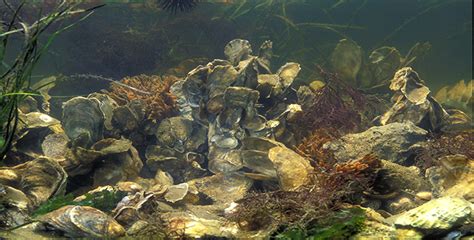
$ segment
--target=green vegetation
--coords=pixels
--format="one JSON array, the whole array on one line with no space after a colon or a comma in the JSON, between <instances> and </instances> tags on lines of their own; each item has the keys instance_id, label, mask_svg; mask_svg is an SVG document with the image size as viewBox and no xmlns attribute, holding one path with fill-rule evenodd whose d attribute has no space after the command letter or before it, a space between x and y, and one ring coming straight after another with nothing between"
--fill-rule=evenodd
<instances>
[{"instance_id":1,"label":"green vegetation","mask_svg":"<svg viewBox=\"0 0 474 240\"><path fill-rule=\"evenodd\" d=\"M37 89L32 89L31 76L41 57L47 50L57 36L64 31L69 29L93 13L93 9L79 10L76 9L77 5L65 0L60 1L56 7L50 12L44 16L42 16L36 22L29 24L21 19L22 11L27 1L22 1L17 7L5 0L2 2L10 12L7 13L11 21L5 22L0 31L0 120L0 160L2 160L11 147L19 121L18 105L28 96L35 95L42 86ZM49 34L45 42L39 40L51 26L69 17L84 13L89 12L86 15L69 25L62 26L57 30ZM7 57L7 51L12 50L11 43L11 38L15 35L15 42L17 34L22 36L23 44L20 49L15 52L13 61L8 61Z\"/></svg>"},{"instance_id":2,"label":"green vegetation","mask_svg":"<svg viewBox=\"0 0 474 240\"><path fill-rule=\"evenodd\" d=\"M362 230L365 218L365 214L363 210L359 208L352 208L350 209L342 210L333 214L332 216L315 224L310 225L305 228L297 227L291 227L276 235L276 239L303 239L318 240L341 239L346 239Z\"/></svg>"},{"instance_id":3,"label":"green vegetation","mask_svg":"<svg viewBox=\"0 0 474 240\"><path fill-rule=\"evenodd\" d=\"M101 191L94 193L89 193L85 194L85 198L80 201L74 201L75 197L71 194L68 194L64 196L58 196L51 199L39 207L33 212L32 217L38 217L68 205L85 206L89 206L101 210L105 212L109 212L115 208L117 204L122 198L126 196L126 193L121 191L110 191L105 189Z\"/></svg>"}]
</instances>

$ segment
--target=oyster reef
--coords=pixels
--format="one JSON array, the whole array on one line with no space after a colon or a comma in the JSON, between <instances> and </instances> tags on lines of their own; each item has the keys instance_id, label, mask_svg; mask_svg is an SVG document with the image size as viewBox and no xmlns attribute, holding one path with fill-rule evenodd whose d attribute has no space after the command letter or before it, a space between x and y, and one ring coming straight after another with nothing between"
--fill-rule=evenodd
<instances>
[{"instance_id":1,"label":"oyster reef","mask_svg":"<svg viewBox=\"0 0 474 240\"><path fill-rule=\"evenodd\" d=\"M471 40L472 28L472 1L349 1L219 1L165 0L106 2L35 1L31 3L7 0L0 4L0 107L0 239L92 238L209 239L471 239L474 234L474 149ZM387 10L399 12L395 17L376 14ZM447 37L440 40L439 31Z\"/></svg>"}]
</instances>

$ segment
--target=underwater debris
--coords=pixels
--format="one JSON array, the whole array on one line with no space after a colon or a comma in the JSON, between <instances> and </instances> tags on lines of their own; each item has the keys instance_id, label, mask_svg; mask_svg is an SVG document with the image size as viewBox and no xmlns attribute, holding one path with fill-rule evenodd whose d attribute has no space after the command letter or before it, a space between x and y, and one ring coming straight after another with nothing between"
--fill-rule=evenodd
<instances>
[{"instance_id":1,"label":"underwater debris","mask_svg":"<svg viewBox=\"0 0 474 240\"><path fill-rule=\"evenodd\" d=\"M140 93L119 85L112 85L109 90L104 92L113 99L121 106L126 105L134 100L142 100L145 111L145 119L151 120L158 122L162 119L176 115L176 105L175 101L176 99L174 95L170 93L171 86L180 79L173 76L162 76L164 77L157 76L139 75L132 77L127 77L121 80L122 83L140 90L150 92L151 95Z\"/></svg>"}]
</instances>

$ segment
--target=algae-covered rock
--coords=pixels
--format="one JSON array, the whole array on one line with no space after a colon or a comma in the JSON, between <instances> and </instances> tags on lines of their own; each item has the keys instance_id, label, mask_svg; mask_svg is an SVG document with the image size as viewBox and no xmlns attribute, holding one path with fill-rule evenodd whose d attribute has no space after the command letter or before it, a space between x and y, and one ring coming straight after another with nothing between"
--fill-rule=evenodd
<instances>
[{"instance_id":1,"label":"algae-covered rock","mask_svg":"<svg viewBox=\"0 0 474 240\"><path fill-rule=\"evenodd\" d=\"M409 156L409 148L413 145L426 139L427 131L416 126L410 122L404 123L393 123L382 126L375 126L363 132L359 133L345 135L341 138L325 144L324 148L334 152L335 158L341 162L359 158L372 153L383 159L393 162L403 164Z\"/></svg>"}]
</instances>

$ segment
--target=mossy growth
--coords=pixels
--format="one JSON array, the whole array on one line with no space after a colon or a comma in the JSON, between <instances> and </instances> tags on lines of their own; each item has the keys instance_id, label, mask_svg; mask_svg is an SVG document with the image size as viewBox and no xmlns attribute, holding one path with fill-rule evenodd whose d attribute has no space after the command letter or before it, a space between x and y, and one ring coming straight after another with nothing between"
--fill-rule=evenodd
<instances>
[{"instance_id":1,"label":"mossy growth","mask_svg":"<svg viewBox=\"0 0 474 240\"><path fill-rule=\"evenodd\" d=\"M105 212L109 212L114 209L116 205L122 198L126 196L126 193L121 191L110 191L105 189L99 192L85 194L85 199L78 201L74 201L75 197L71 194L60 196L55 197L49 200L37 208L32 214L33 217L38 217L58 209L64 206L70 205L85 206L90 206Z\"/></svg>"},{"instance_id":2,"label":"mossy growth","mask_svg":"<svg viewBox=\"0 0 474 240\"><path fill-rule=\"evenodd\" d=\"M366 219L364 211L360 208L351 208L336 212L332 215L324 220L320 220L316 223L311 224L304 228L300 227L289 227L275 235L275 239L303 239L318 240L341 239L346 239L362 230L364 221Z\"/></svg>"}]
</instances>

